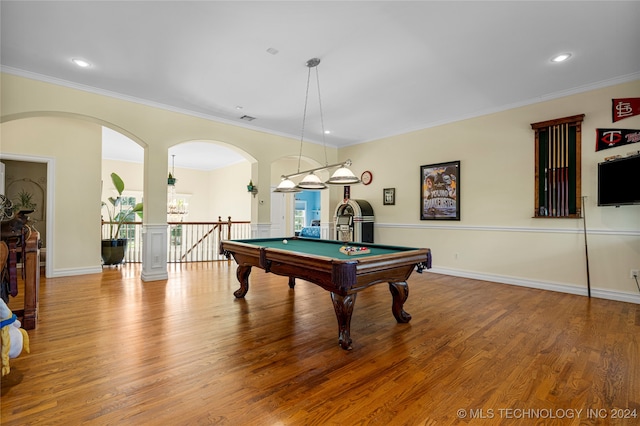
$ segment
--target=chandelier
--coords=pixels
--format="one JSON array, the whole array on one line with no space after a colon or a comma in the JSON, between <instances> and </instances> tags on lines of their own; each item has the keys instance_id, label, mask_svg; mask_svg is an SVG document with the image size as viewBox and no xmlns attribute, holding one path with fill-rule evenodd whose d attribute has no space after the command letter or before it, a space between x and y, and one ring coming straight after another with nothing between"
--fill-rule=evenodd
<instances>
[{"instance_id":1,"label":"chandelier","mask_svg":"<svg viewBox=\"0 0 640 426\"><path fill-rule=\"evenodd\" d=\"M313 190L321 190L327 188L326 184L345 185L360 183L360 181L348 167L352 164L350 159L344 162L329 165L327 161L326 146L324 138L325 133L319 82L318 67L320 62L320 58L312 58L307 61L308 73L302 124L302 131L300 141L300 147L298 161L298 172L287 175L282 175L280 184L273 192L282 192L286 193L295 192L299 192L304 189ZM304 171L300 171L300 165L304 136L307 110L312 67L315 70L322 135L325 152L325 166L320 167ZM328 181L322 182L315 172L323 170L327 170L338 167ZM307 174L297 185L290 178Z\"/></svg>"},{"instance_id":2,"label":"chandelier","mask_svg":"<svg viewBox=\"0 0 640 426\"><path fill-rule=\"evenodd\" d=\"M175 186L177 180L175 177L175 155L172 155L172 169L169 173L167 181L168 187L168 192L167 213L169 222L182 221L189 212L188 209L188 203L183 199L177 196Z\"/></svg>"}]
</instances>

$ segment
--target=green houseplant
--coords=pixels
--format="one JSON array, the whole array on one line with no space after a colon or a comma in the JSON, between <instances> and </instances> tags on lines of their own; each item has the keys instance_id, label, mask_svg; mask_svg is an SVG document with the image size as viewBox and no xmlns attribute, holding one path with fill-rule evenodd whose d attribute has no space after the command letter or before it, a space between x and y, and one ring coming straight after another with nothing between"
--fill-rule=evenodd
<instances>
[{"instance_id":1,"label":"green houseplant","mask_svg":"<svg viewBox=\"0 0 640 426\"><path fill-rule=\"evenodd\" d=\"M30 193L22 189L18 194L16 199L13 202L13 209L16 213L23 210L31 211L35 210L37 206L33 199L33 194Z\"/></svg>"},{"instance_id":2,"label":"green houseplant","mask_svg":"<svg viewBox=\"0 0 640 426\"><path fill-rule=\"evenodd\" d=\"M109 225L109 239L102 239L102 259L104 265L113 265L123 263L127 242L127 238L119 238L120 229L125 222L134 222L137 216L142 217L143 206L141 202L133 206L126 204L122 194L126 186L120 176L115 173L111 173L112 182L118 194L118 197L109 197L107 202L102 201L102 208L107 210Z\"/></svg>"}]
</instances>

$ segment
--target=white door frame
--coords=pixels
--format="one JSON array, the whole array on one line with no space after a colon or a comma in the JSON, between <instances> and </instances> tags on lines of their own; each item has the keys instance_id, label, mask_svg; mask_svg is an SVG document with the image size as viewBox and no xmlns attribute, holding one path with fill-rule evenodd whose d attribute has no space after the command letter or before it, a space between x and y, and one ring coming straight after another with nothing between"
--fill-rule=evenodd
<instances>
[{"instance_id":1,"label":"white door frame","mask_svg":"<svg viewBox=\"0 0 640 426\"><path fill-rule=\"evenodd\" d=\"M46 219L45 219L47 230L47 241L45 261L45 276L49 278L53 277L53 264L52 259L56 252L55 241L55 231L53 221L54 217L55 169L55 158L47 157L42 157L23 155L19 155L0 153L0 159L38 163L46 163L47 167L47 197Z\"/></svg>"}]
</instances>

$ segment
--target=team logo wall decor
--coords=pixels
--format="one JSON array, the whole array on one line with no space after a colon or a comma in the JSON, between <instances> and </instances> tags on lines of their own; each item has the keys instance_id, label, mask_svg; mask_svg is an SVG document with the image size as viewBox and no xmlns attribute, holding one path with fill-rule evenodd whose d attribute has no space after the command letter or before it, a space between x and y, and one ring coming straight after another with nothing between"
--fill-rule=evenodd
<instances>
[{"instance_id":1,"label":"team logo wall decor","mask_svg":"<svg viewBox=\"0 0 640 426\"><path fill-rule=\"evenodd\" d=\"M619 146L640 142L640 130L634 129L596 129L597 136L596 137L596 151L598 151Z\"/></svg>"},{"instance_id":2,"label":"team logo wall decor","mask_svg":"<svg viewBox=\"0 0 640 426\"><path fill-rule=\"evenodd\" d=\"M612 99L612 121L615 122L633 116L640 115L640 98L621 98L619 99Z\"/></svg>"}]
</instances>

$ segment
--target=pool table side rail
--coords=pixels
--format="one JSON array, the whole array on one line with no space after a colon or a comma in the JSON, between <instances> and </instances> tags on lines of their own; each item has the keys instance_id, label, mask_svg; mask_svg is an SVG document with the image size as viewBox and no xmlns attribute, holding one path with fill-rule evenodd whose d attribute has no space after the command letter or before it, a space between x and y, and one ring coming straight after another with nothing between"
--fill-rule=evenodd
<instances>
[{"instance_id":1,"label":"pool table side rail","mask_svg":"<svg viewBox=\"0 0 640 426\"><path fill-rule=\"evenodd\" d=\"M391 250L406 251L413 250L417 248L403 246L379 244L377 243L355 242L346 242L338 240L325 239L311 238L307 238L298 236L295 236L282 239L270 237L266 238L243 239L227 240L226 241L237 243L244 243L254 245L258 245L261 241L264 242L281 241L285 239L289 241L293 240L306 241L316 244L327 244L343 246L345 245L357 247L364 247L379 248Z\"/></svg>"},{"instance_id":2,"label":"pool table side rail","mask_svg":"<svg viewBox=\"0 0 640 426\"><path fill-rule=\"evenodd\" d=\"M222 242L224 250L228 258L231 254L238 265L247 266L256 266L268 272L280 275L298 278L317 284L327 290L343 295L354 293L372 285L383 282L405 282L409 277L417 265L426 264L430 249L413 249L401 248L405 251L396 253L339 259L306 253L261 246L235 240Z\"/></svg>"},{"instance_id":3,"label":"pool table side rail","mask_svg":"<svg viewBox=\"0 0 640 426\"><path fill-rule=\"evenodd\" d=\"M223 241L223 246L226 257L232 256L239 266L254 266L262 269L266 272L306 280L316 284L329 291L336 291L344 295L356 282L355 278L356 272L357 260L333 262L335 259L323 256L314 256L294 251L295 257L291 256L291 251L281 250L235 241ZM342 288L336 288L334 282L340 282Z\"/></svg>"}]
</instances>

